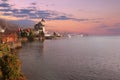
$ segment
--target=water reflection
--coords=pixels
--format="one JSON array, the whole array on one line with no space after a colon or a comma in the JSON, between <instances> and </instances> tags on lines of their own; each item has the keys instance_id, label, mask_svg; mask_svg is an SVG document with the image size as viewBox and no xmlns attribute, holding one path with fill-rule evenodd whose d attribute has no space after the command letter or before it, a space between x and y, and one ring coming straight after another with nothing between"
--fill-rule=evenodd
<instances>
[{"instance_id":1,"label":"water reflection","mask_svg":"<svg viewBox=\"0 0 120 80\"><path fill-rule=\"evenodd\" d=\"M44 51L44 42L39 42L39 49L38 50L40 55L38 56L43 56L44 54L43 55Z\"/></svg>"},{"instance_id":2,"label":"water reflection","mask_svg":"<svg viewBox=\"0 0 120 80\"><path fill-rule=\"evenodd\" d=\"M34 57L39 58L41 57L39 56L43 56L44 50L44 42L37 41L35 42L30 42L24 43L22 49L21 48L20 53L24 53L19 55L22 56L24 56L34 58L32 57L36 58Z\"/></svg>"},{"instance_id":3,"label":"water reflection","mask_svg":"<svg viewBox=\"0 0 120 80\"><path fill-rule=\"evenodd\" d=\"M115 37L110 38L100 37L88 37L86 38L74 38L59 40L51 40L43 42L33 42L25 44L21 50L20 51L20 58L22 62L22 69L26 76L27 76L28 80L119 80L120 78L120 37L118 38L113 38Z\"/></svg>"}]
</instances>

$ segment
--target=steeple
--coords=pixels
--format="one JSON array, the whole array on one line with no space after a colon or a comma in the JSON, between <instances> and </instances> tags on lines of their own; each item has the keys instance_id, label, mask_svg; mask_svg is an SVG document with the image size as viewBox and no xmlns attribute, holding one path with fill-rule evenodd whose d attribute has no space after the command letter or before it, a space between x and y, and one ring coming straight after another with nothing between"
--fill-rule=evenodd
<instances>
[{"instance_id":1,"label":"steeple","mask_svg":"<svg viewBox=\"0 0 120 80\"><path fill-rule=\"evenodd\" d=\"M45 22L45 21L42 17L41 22Z\"/></svg>"}]
</instances>

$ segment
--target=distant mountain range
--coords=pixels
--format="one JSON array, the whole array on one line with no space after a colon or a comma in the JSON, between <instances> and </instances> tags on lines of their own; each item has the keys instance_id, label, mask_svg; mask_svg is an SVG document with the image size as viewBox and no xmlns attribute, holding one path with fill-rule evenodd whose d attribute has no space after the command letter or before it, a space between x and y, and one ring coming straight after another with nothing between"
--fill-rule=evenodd
<instances>
[{"instance_id":1,"label":"distant mountain range","mask_svg":"<svg viewBox=\"0 0 120 80\"><path fill-rule=\"evenodd\" d=\"M29 27L33 27L35 24L35 22L30 20L8 20L0 19L0 28L2 29L6 29L6 31L7 33L17 31L19 27L25 28Z\"/></svg>"},{"instance_id":2,"label":"distant mountain range","mask_svg":"<svg viewBox=\"0 0 120 80\"><path fill-rule=\"evenodd\" d=\"M13 20L9 21L10 23L18 25L16 26L18 27L33 27L35 24L35 22L31 20Z\"/></svg>"}]
</instances>

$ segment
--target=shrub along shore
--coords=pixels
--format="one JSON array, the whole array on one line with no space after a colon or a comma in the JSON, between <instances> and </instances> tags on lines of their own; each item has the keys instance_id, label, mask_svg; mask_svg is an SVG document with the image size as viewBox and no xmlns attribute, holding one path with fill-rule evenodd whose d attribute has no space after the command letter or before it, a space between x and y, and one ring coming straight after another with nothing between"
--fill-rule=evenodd
<instances>
[{"instance_id":1,"label":"shrub along shore","mask_svg":"<svg viewBox=\"0 0 120 80\"><path fill-rule=\"evenodd\" d=\"M0 44L0 80L28 80L26 78L21 71L21 62L17 55L15 54L17 53L15 49L14 52L11 52L11 51L7 44Z\"/></svg>"}]
</instances>

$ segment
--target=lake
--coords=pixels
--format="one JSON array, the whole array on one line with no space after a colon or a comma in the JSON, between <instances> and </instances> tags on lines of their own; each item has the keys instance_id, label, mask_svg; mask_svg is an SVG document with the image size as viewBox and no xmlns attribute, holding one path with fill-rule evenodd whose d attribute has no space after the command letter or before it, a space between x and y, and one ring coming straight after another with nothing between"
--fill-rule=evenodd
<instances>
[{"instance_id":1,"label":"lake","mask_svg":"<svg viewBox=\"0 0 120 80\"><path fill-rule=\"evenodd\" d=\"M30 42L23 44L23 48L19 51L19 56L21 60L22 64L22 69L23 73L27 76L28 80L120 80L120 36L104 36L94 37L96 36L89 37L85 37L75 36L71 38L58 39L56 40L45 40L44 43L38 41L32 42Z\"/></svg>"}]
</instances>

